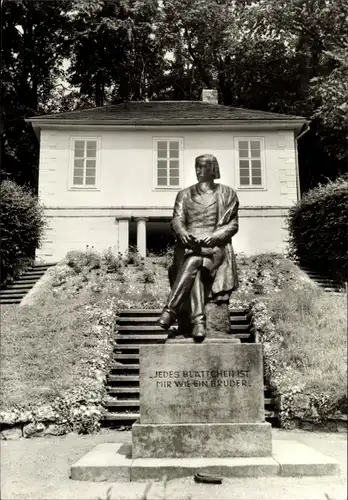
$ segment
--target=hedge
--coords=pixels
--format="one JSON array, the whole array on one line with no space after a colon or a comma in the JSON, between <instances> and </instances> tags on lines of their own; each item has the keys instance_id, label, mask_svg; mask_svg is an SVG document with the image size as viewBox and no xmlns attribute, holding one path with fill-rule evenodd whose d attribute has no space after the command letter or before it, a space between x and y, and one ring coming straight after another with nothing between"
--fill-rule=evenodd
<instances>
[{"instance_id":1,"label":"hedge","mask_svg":"<svg viewBox=\"0 0 348 500\"><path fill-rule=\"evenodd\" d=\"M294 206L290 209L288 218L289 236L289 256L295 258L301 263L307 265L313 269L326 275L330 275L342 282L347 281L347 247L348 199L348 183L346 178L341 177L324 185L320 185L304 194L303 198Z\"/></svg>"},{"instance_id":2,"label":"hedge","mask_svg":"<svg viewBox=\"0 0 348 500\"><path fill-rule=\"evenodd\" d=\"M3 284L7 282L12 278L17 276L22 269L33 259L34 255L35 249L39 247L43 232L44 227L43 210L37 199L28 188L17 185L14 181L4 180L0 186L0 201L1 219L0 223L1 237L1 246L0 250L1 266L1 283Z\"/></svg>"}]
</instances>

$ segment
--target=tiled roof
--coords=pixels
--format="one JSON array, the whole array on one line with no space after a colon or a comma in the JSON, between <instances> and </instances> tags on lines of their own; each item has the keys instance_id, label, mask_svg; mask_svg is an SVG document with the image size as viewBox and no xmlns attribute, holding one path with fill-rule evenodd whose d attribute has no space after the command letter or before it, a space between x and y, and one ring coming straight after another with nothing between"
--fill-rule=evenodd
<instances>
[{"instance_id":1,"label":"tiled roof","mask_svg":"<svg viewBox=\"0 0 348 500\"><path fill-rule=\"evenodd\" d=\"M60 113L43 115L29 118L28 121L34 122L38 121L42 122L49 121L62 121L67 122L71 121L84 123L105 122L128 125L139 124L156 124L195 123L199 124L203 122L210 123L216 121L228 122L238 120L261 120L290 121L307 120L303 117L227 106L202 102L203 101L153 101L149 102L132 101L119 104Z\"/></svg>"}]
</instances>

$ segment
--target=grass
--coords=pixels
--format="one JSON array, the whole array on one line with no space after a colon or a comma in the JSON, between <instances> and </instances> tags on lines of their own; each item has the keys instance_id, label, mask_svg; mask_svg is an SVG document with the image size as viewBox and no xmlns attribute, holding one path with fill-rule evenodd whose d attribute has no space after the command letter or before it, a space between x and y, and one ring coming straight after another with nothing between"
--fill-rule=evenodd
<instances>
[{"instance_id":1,"label":"grass","mask_svg":"<svg viewBox=\"0 0 348 500\"><path fill-rule=\"evenodd\" d=\"M290 421L295 418L323 421L337 413L347 413L347 297L343 294L326 293L292 262L280 256L266 254L242 259L239 264L241 279L240 289L234 294L232 301L252 303L255 324L263 344L265 372L267 382L281 399L281 413L282 425L290 426Z\"/></svg>"},{"instance_id":2,"label":"grass","mask_svg":"<svg viewBox=\"0 0 348 500\"><path fill-rule=\"evenodd\" d=\"M162 307L168 291L166 272L162 265L150 264L146 270L140 262L129 264L125 260L115 272L110 273L104 261L100 267L100 259L83 261L81 255L72 260L64 262L53 270L52 276L42 288L31 306L5 305L1 311L1 409L6 410L16 407L20 409L29 409L57 398L64 398L68 393L74 402L80 399L100 400L103 387L103 378L108 361L110 350L110 336L118 309L134 307Z\"/></svg>"},{"instance_id":3,"label":"grass","mask_svg":"<svg viewBox=\"0 0 348 500\"><path fill-rule=\"evenodd\" d=\"M282 361L294 369L293 377L299 383L306 383L306 391L329 393L336 398L347 396L347 300L345 296L325 293L320 289L307 286L303 286L296 288L288 285L280 292L269 297L268 304L269 313L278 333L282 338L281 349Z\"/></svg>"}]
</instances>

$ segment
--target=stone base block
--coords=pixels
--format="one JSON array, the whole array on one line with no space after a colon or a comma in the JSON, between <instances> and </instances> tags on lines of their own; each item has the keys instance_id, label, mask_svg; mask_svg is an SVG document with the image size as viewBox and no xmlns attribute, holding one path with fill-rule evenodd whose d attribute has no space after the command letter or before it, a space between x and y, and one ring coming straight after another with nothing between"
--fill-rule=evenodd
<instances>
[{"instance_id":1,"label":"stone base block","mask_svg":"<svg viewBox=\"0 0 348 500\"><path fill-rule=\"evenodd\" d=\"M165 475L168 480L192 476L197 472L218 474L224 477L256 477L279 476L330 476L339 474L339 465L337 461L320 453L301 443L289 440L272 440L272 456L267 457L203 458L194 457L182 458L130 458L130 445L110 443L106 443L98 445L71 467L71 478L75 480L92 481L124 482L135 481L162 480Z\"/></svg>"},{"instance_id":2,"label":"stone base block","mask_svg":"<svg viewBox=\"0 0 348 500\"><path fill-rule=\"evenodd\" d=\"M285 476L314 476L337 475L339 474L339 465L337 461L301 443L290 440L273 440L273 446L272 457L279 463L280 469L280 475Z\"/></svg>"},{"instance_id":3,"label":"stone base block","mask_svg":"<svg viewBox=\"0 0 348 500\"><path fill-rule=\"evenodd\" d=\"M165 475L168 480L192 476L197 472L208 473L225 477L263 477L279 475L279 464L271 457L233 458L199 458L168 458L162 459L146 458L148 459L139 458L134 460L131 467L131 481L145 481L149 480L158 481L162 480Z\"/></svg>"},{"instance_id":4,"label":"stone base block","mask_svg":"<svg viewBox=\"0 0 348 500\"><path fill-rule=\"evenodd\" d=\"M271 455L272 448L271 427L271 423L263 423L247 424L243 423L225 424L143 424L136 422L132 427L132 458L176 458L199 457L207 458L224 457L266 457Z\"/></svg>"},{"instance_id":5,"label":"stone base block","mask_svg":"<svg viewBox=\"0 0 348 500\"><path fill-rule=\"evenodd\" d=\"M71 467L71 479L83 481L104 482L104 481L113 482L117 481L124 482L131 481L130 472L132 461L132 447L130 444L108 443L104 443L96 446L88 453L84 456Z\"/></svg>"}]
</instances>

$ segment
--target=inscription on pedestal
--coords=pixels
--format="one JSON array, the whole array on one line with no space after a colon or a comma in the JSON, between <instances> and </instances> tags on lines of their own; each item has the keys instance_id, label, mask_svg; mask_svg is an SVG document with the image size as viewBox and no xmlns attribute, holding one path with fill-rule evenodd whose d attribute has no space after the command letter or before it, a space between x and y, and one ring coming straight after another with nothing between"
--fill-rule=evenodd
<instances>
[{"instance_id":1,"label":"inscription on pedestal","mask_svg":"<svg viewBox=\"0 0 348 500\"><path fill-rule=\"evenodd\" d=\"M150 379L156 379L156 388L159 389L163 388L182 387L184 388L189 387L251 387L252 385L249 379L249 370L197 370L169 371L166 370L162 371L156 371L154 375L149 376Z\"/></svg>"},{"instance_id":2,"label":"inscription on pedestal","mask_svg":"<svg viewBox=\"0 0 348 500\"><path fill-rule=\"evenodd\" d=\"M264 422L264 412L263 383L261 345L255 344L179 344L149 345L140 347L140 423L207 423Z\"/></svg>"}]
</instances>

